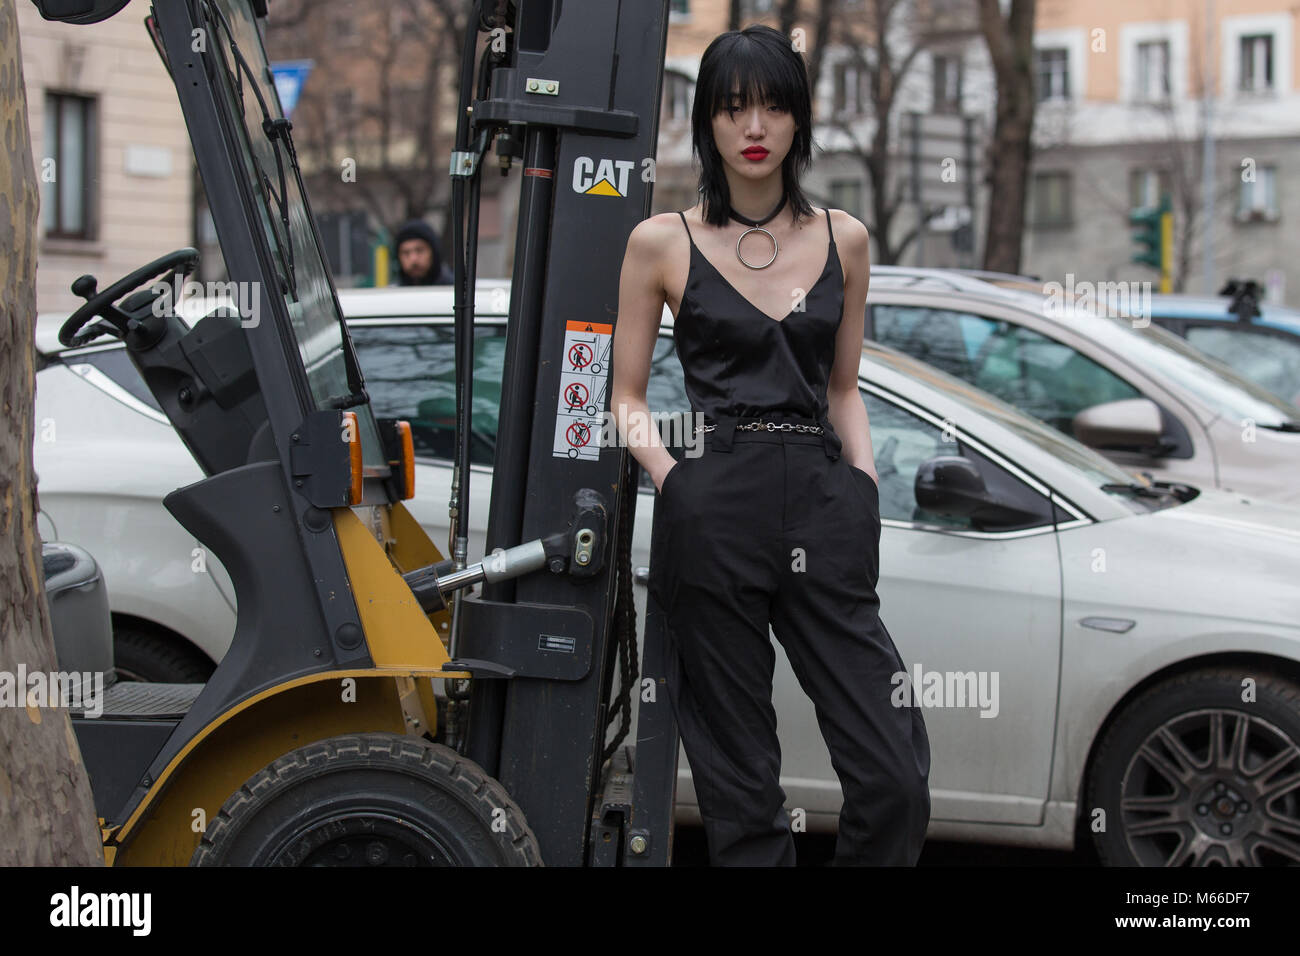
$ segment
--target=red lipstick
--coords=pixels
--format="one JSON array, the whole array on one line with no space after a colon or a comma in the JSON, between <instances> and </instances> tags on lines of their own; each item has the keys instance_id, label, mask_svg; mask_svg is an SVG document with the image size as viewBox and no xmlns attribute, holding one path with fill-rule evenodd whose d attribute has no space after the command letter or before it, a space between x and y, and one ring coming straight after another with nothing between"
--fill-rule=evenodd
<instances>
[{"instance_id":1,"label":"red lipstick","mask_svg":"<svg viewBox=\"0 0 1300 956\"><path fill-rule=\"evenodd\" d=\"M764 159L770 154L766 148L756 145L746 148L742 153L747 158L753 161L760 161Z\"/></svg>"}]
</instances>

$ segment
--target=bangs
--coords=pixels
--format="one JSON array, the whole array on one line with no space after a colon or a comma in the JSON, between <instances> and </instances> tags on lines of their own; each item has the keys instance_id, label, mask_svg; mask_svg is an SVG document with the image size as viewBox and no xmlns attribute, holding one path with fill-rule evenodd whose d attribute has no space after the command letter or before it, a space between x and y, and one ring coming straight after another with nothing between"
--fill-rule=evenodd
<instances>
[{"instance_id":1,"label":"bangs","mask_svg":"<svg viewBox=\"0 0 1300 956\"><path fill-rule=\"evenodd\" d=\"M709 89L702 91L712 117L732 104L744 110L754 103L766 103L793 112L799 83L798 78L792 75L788 61L772 57L769 51L758 44L737 43L725 54L717 70L710 78ZM732 96L734 90L739 99Z\"/></svg>"}]
</instances>

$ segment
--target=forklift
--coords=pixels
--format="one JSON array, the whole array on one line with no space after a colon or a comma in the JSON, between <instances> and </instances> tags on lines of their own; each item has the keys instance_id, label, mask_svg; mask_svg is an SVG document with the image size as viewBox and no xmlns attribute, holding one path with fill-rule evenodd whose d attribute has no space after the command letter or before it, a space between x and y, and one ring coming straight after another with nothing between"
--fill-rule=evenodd
<instances>
[{"instance_id":1,"label":"forklift","mask_svg":"<svg viewBox=\"0 0 1300 956\"><path fill-rule=\"evenodd\" d=\"M402 504L413 495L414 453L409 423L375 418L341 310L263 45L266 0L154 0L145 24L175 86L231 281L255 295L258 321L218 307L189 327L164 296L198 265L194 248L177 249L100 290L90 275L73 284L83 303L59 331L70 348L106 336L119 339L206 477L165 497L164 507L230 571L239 605L232 645L206 684L117 683L108 689L101 717L73 713L110 865L460 865L663 866L671 863L679 738L664 685L663 611L649 598L642 661L638 662L630 548L639 466L621 444L601 448L621 252L633 227L649 214L670 0L469 0L455 147L449 161L455 224L456 446L447 558ZM494 142L501 175L522 164L520 203L486 556L472 564L467 551L477 230L481 175ZM127 0L32 0L47 19L92 25L121 11ZM638 705L636 740L627 740L633 703Z\"/></svg>"}]
</instances>

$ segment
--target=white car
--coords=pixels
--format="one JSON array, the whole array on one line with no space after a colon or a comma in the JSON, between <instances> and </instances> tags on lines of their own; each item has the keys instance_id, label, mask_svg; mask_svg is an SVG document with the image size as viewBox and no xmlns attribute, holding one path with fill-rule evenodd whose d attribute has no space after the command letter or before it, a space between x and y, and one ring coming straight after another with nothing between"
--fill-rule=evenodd
<instances>
[{"instance_id":1,"label":"white car","mask_svg":"<svg viewBox=\"0 0 1300 956\"><path fill-rule=\"evenodd\" d=\"M881 483L881 611L919 693L932 743L930 837L1066 849L1091 836L1105 861L1125 863L1296 863L1300 822L1300 683L1300 509L1216 489L1152 488L1075 441L933 367L868 342L859 370ZM204 573L190 570L191 541L160 507L162 493L199 476L196 465L186 474L181 444L147 410L149 400L104 358L84 351L66 356L39 374L37 459L42 504L62 535L85 545L103 564L109 593L159 591L167 600L187 604L186 587L213 616L191 633L179 622L174 633L215 658L224 648L209 633L234 627L211 557ZM411 420L420 457L412 509L437 544L446 540L454 414L450 287L340 293L376 414ZM805 810L809 830L834 829L843 797L813 713L778 643L774 689L788 806ZM479 286L470 554L482 554L508 296L486 280ZM647 396L654 411L688 410L666 313ZM976 482L965 506L936 505L934 473L940 467L963 469ZM654 494L644 475L632 545L638 580L644 584ZM677 799L680 821L699 820L687 761L682 755ZM58 441L40 443L42 415L57 419ZM65 415L85 416L86 427L62 426ZM644 620L644 586L636 588L639 620Z\"/></svg>"},{"instance_id":2,"label":"white car","mask_svg":"<svg viewBox=\"0 0 1300 956\"><path fill-rule=\"evenodd\" d=\"M1248 493L1300 505L1300 410L1166 330L1142 318L1109 318L1110 303L1057 294L1055 286L1018 278L974 275L948 270L881 267L873 269L866 321L866 336L936 366L1103 452L1125 469L1150 471L1156 478Z\"/></svg>"}]
</instances>

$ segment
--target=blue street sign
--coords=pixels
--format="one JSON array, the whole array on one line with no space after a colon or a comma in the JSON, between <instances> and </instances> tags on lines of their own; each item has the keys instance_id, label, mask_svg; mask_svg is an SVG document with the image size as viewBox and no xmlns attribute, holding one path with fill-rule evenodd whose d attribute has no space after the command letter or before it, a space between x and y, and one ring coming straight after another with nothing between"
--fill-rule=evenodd
<instances>
[{"instance_id":1,"label":"blue street sign","mask_svg":"<svg viewBox=\"0 0 1300 956\"><path fill-rule=\"evenodd\" d=\"M310 60L295 60L270 64L275 86L284 116L289 118L297 103L302 87L311 71L314 61Z\"/></svg>"}]
</instances>

